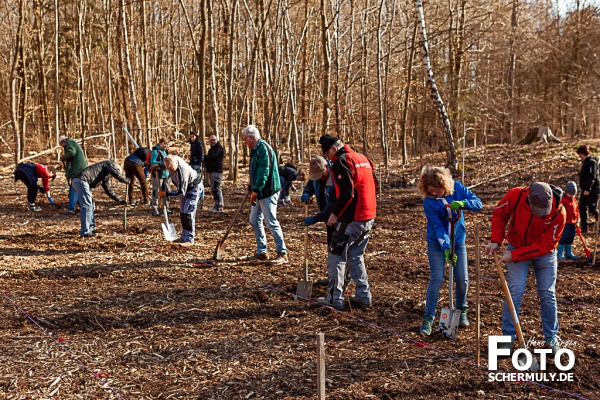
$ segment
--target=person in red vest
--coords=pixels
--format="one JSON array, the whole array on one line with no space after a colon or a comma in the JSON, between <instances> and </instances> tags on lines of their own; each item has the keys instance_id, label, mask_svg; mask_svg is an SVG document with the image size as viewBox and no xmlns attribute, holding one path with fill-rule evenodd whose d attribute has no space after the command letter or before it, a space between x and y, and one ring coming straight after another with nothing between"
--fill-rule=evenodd
<instances>
[{"instance_id":1,"label":"person in red vest","mask_svg":"<svg viewBox=\"0 0 600 400\"><path fill-rule=\"evenodd\" d=\"M332 174L334 185L335 195L327 225L336 227L328 251L327 267L329 280L327 297L316 298L318 303L342 310L344 302L344 285L347 268L349 276L354 280L356 286L355 294L350 296L350 301L358 305L369 308L372 304L372 296L369 285L364 259L364 255L370 236L370 232L373 226L377 207L376 195L377 191L372 162L365 156L354 151L337 137L329 135L322 135L319 141L324 156L332 162Z\"/></svg>"}]
</instances>

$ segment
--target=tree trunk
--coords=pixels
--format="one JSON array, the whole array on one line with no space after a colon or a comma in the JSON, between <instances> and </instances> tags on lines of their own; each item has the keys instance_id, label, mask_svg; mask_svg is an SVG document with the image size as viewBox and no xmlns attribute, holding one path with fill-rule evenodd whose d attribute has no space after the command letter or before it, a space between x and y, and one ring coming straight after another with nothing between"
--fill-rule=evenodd
<instances>
[{"instance_id":1,"label":"tree trunk","mask_svg":"<svg viewBox=\"0 0 600 400\"><path fill-rule=\"evenodd\" d=\"M430 63L427 36L423 9L421 0L415 0L421 32L421 47L423 55L423 64L425 69L426 75L431 91L431 96L436 106L444 127L447 145L447 166L453 174L457 173L458 164L448 115L442 99L438 90Z\"/></svg>"}]
</instances>

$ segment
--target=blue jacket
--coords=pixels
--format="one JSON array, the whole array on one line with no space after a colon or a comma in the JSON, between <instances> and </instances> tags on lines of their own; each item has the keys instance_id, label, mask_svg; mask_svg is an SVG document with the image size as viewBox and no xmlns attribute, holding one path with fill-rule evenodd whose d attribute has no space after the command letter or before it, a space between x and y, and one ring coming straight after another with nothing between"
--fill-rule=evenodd
<instances>
[{"instance_id":1,"label":"blue jacket","mask_svg":"<svg viewBox=\"0 0 600 400\"><path fill-rule=\"evenodd\" d=\"M424 208L424 212L427 218L427 242L439 244L444 251L451 247L449 232L450 224L446 218L448 214L446 204L451 204L454 200L465 201L465 206L464 210L477 211L482 208L482 201L459 181L454 181L454 190L453 194L445 197L437 198L426 196L423 203ZM465 243L466 233L464 218L464 213L461 212L461 219L456 223L455 240L455 245Z\"/></svg>"}]
</instances>

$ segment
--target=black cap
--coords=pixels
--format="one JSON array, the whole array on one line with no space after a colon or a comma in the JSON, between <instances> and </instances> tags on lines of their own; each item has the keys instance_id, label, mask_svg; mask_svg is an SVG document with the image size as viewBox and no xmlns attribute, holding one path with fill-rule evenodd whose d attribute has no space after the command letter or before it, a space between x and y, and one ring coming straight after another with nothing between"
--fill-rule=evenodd
<instances>
[{"instance_id":1,"label":"black cap","mask_svg":"<svg viewBox=\"0 0 600 400\"><path fill-rule=\"evenodd\" d=\"M319 142L321 145L323 155L324 154L328 152L331 147L332 146L340 139L336 137L328 134L327 134L320 137Z\"/></svg>"}]
</instances>

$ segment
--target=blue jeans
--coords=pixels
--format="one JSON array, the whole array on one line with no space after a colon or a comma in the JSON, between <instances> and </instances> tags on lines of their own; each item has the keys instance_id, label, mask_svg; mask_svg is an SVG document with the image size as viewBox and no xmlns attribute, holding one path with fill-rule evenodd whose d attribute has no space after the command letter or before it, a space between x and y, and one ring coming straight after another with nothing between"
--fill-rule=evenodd
<instances>
[{"instance_id":1,"label":"blue jeans","mask_svg":"<svg viewBox=\"0 0 600 400\"><path fill-rule=\"evenodd\" d=\"M373 219L366 221L354 221L348 224L344 234L349 235L344 248L339 255L328 251L327 266L329 280L327 301L337 308L343 307L344 299L344 295L343 291L346 273L346 267L350 277L354 280L356 287L355 295L357 300L364 304L371 304L372 300L368 278L364 261L364 254L370 237L370 233L374 220ZM336 228L340 228L339 222Z\"/></svg>"},{"instance_id":2,"label":"blue jeans","mask_svg":"<svg viewBox=\"0 0 600 400\"><path fill-rule=\"evenodd\" d=\"M67 206L67 210L74 210L78 200L77 192L73 189L73 185L72 181L69 187L69 194L68 192L69 201Z\"/></svg>"},{"instance_id":3,"label":"blue jeans","mask_svg":"<svg viewBox=\"0 0 600 400\"><path fill-rule=\"evenodd\" d=\"M435 317L436 310L438 302L440 289L444 281L446 260L444 252L438 243L428 243L427 249L430 268L430 278L427 290L426 298L425 317ZM462 244L455 244L455 253L458 257L453 272L453 279L456 284L454 294L456 299L455 304L455 308L460 309L467 306L468 277L466 245ZM442 307L449 307L449 300Z\"/></svg>"},{"instance_id":4,"label":"blue jeans","mask_svg":"<svg viewBox=\"0 0 600 400\"><path fill-rule=\"evenodd\" d=\"M557 315L557 303L555 293L555 288L557 276L557 251L552 251L551 253L529 260L507 264L508 274L508 284L517 315L519 315L521 302L526 286L526 281L530 265L532 265L536 276L536 282L540 308L540 314L544 339L547 341L558 333L559 326ZM503 335L507 335L516 336L516 332L509 308L505 301L502 318L502 327ZM513 250L515 246L509 245L507 250Z\"/></svg>"},{"instance_id":5,"label":"blue jeans","mask_svg":"<svg viewBox=\"0 0 600 400\"><path fill-rule=\"evenodd\" d=\"M197 208L197 204L200 198L200 195L203 190L201 182L197 187L188 190L185 195L180 198L180 215L182 227L181 239L185 242L193 243L195 236L195 223Z\"/></svg>"},{"instance_id":6,"label":"blue jeans","mask_svg":"<svg viewBox=\"0 0 600 400\"><path fill-rule=\"evenodd\" d=\"M276 252L286 254L287 250L284 241L282 229L277 219L277 202L279 195L279 191L268 197L258 200L256 205L251 207L250 217L249 220L254 229L254 233L257 245L257 254L267 254L267 243L266 236L263 224L264 220L274 239L276 246Z\"/></svg>"},{"instance_id":7,"label":"blue jeans","mask_svg":"<svg viewBox=\"0 0 600 400\"><path fill-rule=\"evenodd\" d=\"M215 203L214 204L214 209L218 210L222 210L224 206L222 192L221 188L221 184L223 173L216 172L209 173L211 189Z\"/></svg>"},{"instance_id":8,"label":"blue jeans","mask_svg":"<svg viewBox=\"0 0 600 400\"><path fill-rule=\"evenodd\" d=\"M95 208L90 187L88 183L78 178L72 179L72 186L77 195L80 208L80 224L81 222L80 236L82 236L93 232L95 228L95 216L94 214Z\"/></svg>"}]
</instances>

